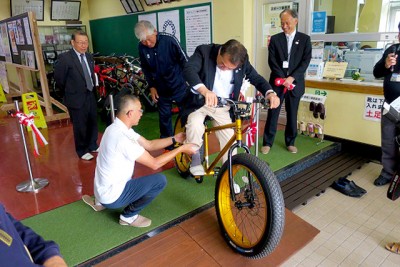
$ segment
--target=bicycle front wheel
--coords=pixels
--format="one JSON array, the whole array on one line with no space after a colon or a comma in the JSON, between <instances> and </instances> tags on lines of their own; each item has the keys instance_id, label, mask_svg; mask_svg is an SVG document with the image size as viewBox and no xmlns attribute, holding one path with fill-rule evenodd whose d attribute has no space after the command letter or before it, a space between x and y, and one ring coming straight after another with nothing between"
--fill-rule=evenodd
<instances>
[{"instance_id":1,"label":"bicycle front wheel","mask_svg":"<svg viewBox=\"0 0 400 267\"><path fill-rule=\"evenodd\" d=\"M189 168L190 168L191 159L190 155L189 155L185 153L179 153L174 157L175 166L178 172L182 178L188 178L190 174ZM174 130L174 134L177 134L185 131L185 127L181 122L181 118L179 115L176 120Z\"/></svg>"},{"instance_id":2,"label":"bicycle front wheel","mask_svg":"<svg viewBox=\"0 0 400 267\"><path fill-rule=\"evenodd\" d=\"M247 257L254 258L262 258L272 253L280 241L284 229L285 215L283 195L278 182L274 174L270 169L266 162L259 159L254 155L242 153L232 157L233 188L234 188L235 201L232 200L228 166L228 161L224 163L219 173L216 184L215 193L215 202L216 212L221 231L224 238L230 247L237 252Z\"/></svg>"}]
</instances>

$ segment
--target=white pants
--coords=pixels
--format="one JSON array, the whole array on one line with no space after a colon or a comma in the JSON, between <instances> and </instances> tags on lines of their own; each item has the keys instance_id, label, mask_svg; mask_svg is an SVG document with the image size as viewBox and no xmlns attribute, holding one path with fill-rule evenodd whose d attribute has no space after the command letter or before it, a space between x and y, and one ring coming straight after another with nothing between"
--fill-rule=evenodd
<instances>
[{"instance_id":1,"label":"white pants","mask_svg":"<svg viewBox=\"0 0 400 267\"><path fill-rule=\"evenodd\" d=\"M209 116L213 118L212 123L213 126L218 126L227 124L232 123L229 113L230 106L226 106L219 108L204 106L199 109L191 113L188 117L186 128L186 139L185 143L193 143L201 147L203 143L203 135L205 131L204 121L206 116ZM215 132L220 145L220 150L224 147L233 135L235 131L231 128L227 129L221 130ZM224 163L227 159L227 153L225 153L222 158Z\"/></svg>"}]
</instances>

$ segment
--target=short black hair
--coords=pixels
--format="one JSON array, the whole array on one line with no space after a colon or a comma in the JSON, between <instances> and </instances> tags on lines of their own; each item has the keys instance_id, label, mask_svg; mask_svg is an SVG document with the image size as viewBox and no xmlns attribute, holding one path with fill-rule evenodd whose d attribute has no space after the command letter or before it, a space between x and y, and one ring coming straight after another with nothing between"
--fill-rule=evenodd
<instances>
[{"instance_id":1,"label":"short black hair","mask_svg":"<svg viewBox=\"0 0 400 267\"><path fill-rule=\"evenodd\" d=\"M246 61L248 57L247 50L240 42L234 39L231 39L221 46L220 53L221 56L225 55L223 54L227 54L231 57L229 59L231 63L240 66Z\"/></svg>"},{"instance_id":2,"label":"short black hair","mask_svg":"<svg viewBox=\"0 0 400 267\"><path fill-rule=\"evenodd\" d=\"M71 38L75 41L75 37L78 35L80 35L88 37L87 33L82 30L75 30L72 34Z\"/></svg>"},{"instance_id":3,"label":"short black hair","mask_svg":"<svg viewBox=\"0 0 400 267\"><path fill-rule=\"evenodd\" d=\"M139 98L134 95L130 94L126 94L116 99L116 114L118 115L122 112L126 112L126 110L130 102L136 102L140 103L140 102Z\"/></svg>"}]
</instances>

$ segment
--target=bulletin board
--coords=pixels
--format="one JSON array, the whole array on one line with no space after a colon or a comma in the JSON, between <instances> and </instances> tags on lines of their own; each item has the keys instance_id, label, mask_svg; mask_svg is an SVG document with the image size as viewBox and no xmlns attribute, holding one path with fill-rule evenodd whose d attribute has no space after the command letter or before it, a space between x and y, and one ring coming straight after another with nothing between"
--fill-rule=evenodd
<instances>
[{"instance_id":1,"label":"bulletin board","mask_svg":"<svg viewBox=\"0 0 400 267\"><path fill-rule=\"evenodd\" d=\"M212 42L212 10L211 3L203 3L201 4L164 9L154 12L143 12L139 14L130 14L122 16L92 20L89 21L94 52L97 52L103 55L108 55L113 53L121 55L127 54L138 57L138 41L134 34L133 30L136 23L141 19L146 19L152 22L159 32L167 32L171 34L175 32L178 36L182 47L187 53L189 57L198 45Z\"/></svg>"},{"instance_id":2,"label":"bulletin board","mask_svg":"<svg viewBox=\"0 0 400 267\"><path fill-rule=\"evenodd\" d=\"M39 96L40 104L44 106L46 110L46 114L45 118L47 121L61 119L69 117L68 112L66 107L57 101L50 97L46 74L39 37L35 16L33 12L28 12L0 21L0 78L3 88L6 86L13 90L12 96L21 96L22 94L32 92L34 88L28 88L24 73L26 71L38 72L40 77L41 95ZM18 76L19 84L11 86L7 80L7 73L5 70L6 65L15 68ZM66 113L54 114L52 107L53 104ZM4 109L15 108L14 104L5 104L0 108Z\"/></svg>"},{"instance_id":3,"label":"bulletin board","mask_svg":"<svg viewBox=\"0 0 400 267\"><path fill-rule=\"evenodd\" d=\"M19 15L0 21L1 37L1 47L0 51L3 50L3 53L0 53L0 61L4 61L27 66L36 69L37 64L35 54L34 44L33 44L31 27L29 22L28 13L23 14Z\"/></svg>"},{"instance_id":4,"label":"bulletin board","mask_svg":"<svg viewBox=\"0 0 400 267\"><path fill-rule=\"evenodd\" d=\"M28 0L30 1L24 0L10 0L11 17L25 13L31 11L35 14L37 20L43 21L44 19L44 0Z\"/></svg>"}]
</instances>

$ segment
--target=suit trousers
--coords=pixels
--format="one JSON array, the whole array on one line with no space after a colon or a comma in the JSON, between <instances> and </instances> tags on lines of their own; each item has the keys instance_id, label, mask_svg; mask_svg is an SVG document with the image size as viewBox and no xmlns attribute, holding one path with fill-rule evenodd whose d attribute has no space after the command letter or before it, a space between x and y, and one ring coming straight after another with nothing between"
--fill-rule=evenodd
<instances>
[{"instance_id":1,"label":"suit trousers","mask_svg":"<svg viewBox=\"0 0 400 267\"><path fill-rule=\"evenodd\" d=\"M87 90L85 96L85 103L82 107L78 109L72 108L68 108L68 109L73 126L74 139L76 152L80 158L84 154L95 150L98 148L97 141L98 136L97 113L97 104L94 93L95 92Z\"/></svg>"},{"instance_id":2,"label":"suit trousers","mask_svg":"<svg viewBox=\"0 0 400 267\"><path fill-rule=\"evenodd\" d=\"M158 103L157 103L159 115L160 138L164 138L173 136L174 134L173 128L172 125L172 113L171 111L173 102L174 100L179 108L180 106L180 112L183 105L183 101L186 93L182 93L181 95L170 97L159 96ZM169 149L173 149L172 145Z\"/></svg>"},{"instance_id":3,"label":"suit trousers","mask_svg":"<svg viewBox=\"0 0 400 267\"><path fill-rule=\"evenodd\" d=\"M398 167L400 163L399 146L396 142L395 138L400 132L395 123L394 123L389 119L382 115L381 122L381 144L382 156L381 161L383 168L382 167L381 175L387 179L391 179L395 172L398 171Z\"/></svg>"},{"instance_id":4,"label":"suit trousers","mask_svg":"<svg viewBox=\"0 0 400 267\"><path fill-rule=\"evenodd\" d=\"M296 97L291 95L289 91L285 94L282 93L280 97L281 102L279 107L275 109L269 109L264 131L263 140L263 146L267 146L272 147L275 137L277 129L278 120L283 101L285 101L285 105L287 116L287 120L285 130L285 146L294 146L295 140L297 136L297 114L300 101L300 97Z\"/></svg>"},{"instance_id":5,"label":"suit trousers","mask_svg":"<svg viewBox=\"0 0 400 267\"><path fill-rule=\"evenodd\" d=\"M212 107L204 106L189 114L187 121L186 128L186 139L185 143L193 143L201 147L203 143L203 136L205 129L204 121L207 115L208 116L213 118L212 123L213 126L218 126L227 124L232 123L229 112L230 106L218 107ZM223 148L234 134L234 129L223 129L225 130L216 131L216 136L219 142L220 148L221 149ZM224 163L227 159L227 154L226 152L222 158Z\"/></svg>"}]
</instances>

